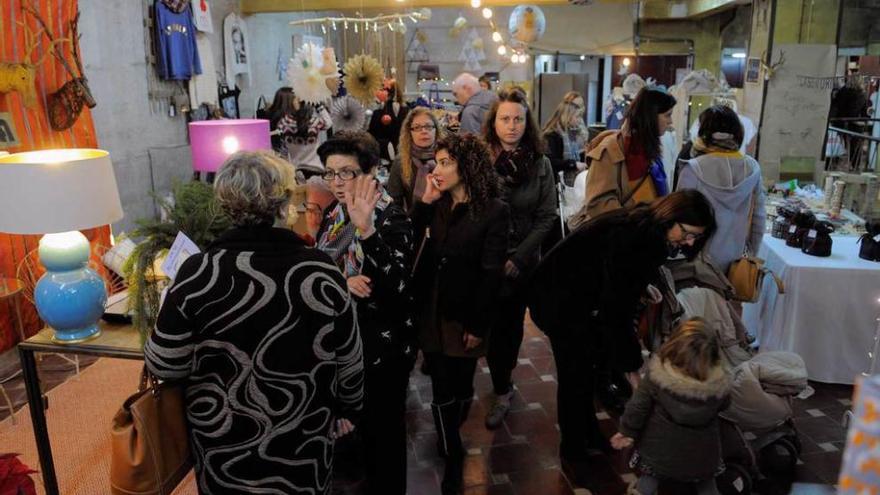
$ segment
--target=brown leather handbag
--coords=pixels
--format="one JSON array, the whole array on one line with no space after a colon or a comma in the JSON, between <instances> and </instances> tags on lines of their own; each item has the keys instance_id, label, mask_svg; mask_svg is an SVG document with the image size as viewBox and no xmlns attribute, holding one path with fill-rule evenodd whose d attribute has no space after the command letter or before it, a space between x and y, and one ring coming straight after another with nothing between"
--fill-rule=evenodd
<instances>
[{"instance_id":1,"label":"brown leather handbag","mask_svg":"<svg viewBox=\"0 0 880 495\"><path fill-rule=\"evenodd\" d=\"M731 263L728 269L727 277L734 289L733 299L743 302L755 302L759 299L765 275L769 274L774 278L779 294L784 294L784 283L764 265L764 260L752 255L746 247L741 258ZM755 199L753 199L749 214L749 220L747 232L751 232Z\"/></svg>"},{"instance_id":2,"label":"brown leather handbag","mask_svg":"<svg viewBox=\"0 0 880 495\"><path fill-rule=\"evenodd\" d=\"M183 391L182 387L166 383L159 383L144 367L138 392L128 398L113 419L111 435L111 492L115 495L169 495L193 466L185 415Z\"/></svg>"}]
</instances>

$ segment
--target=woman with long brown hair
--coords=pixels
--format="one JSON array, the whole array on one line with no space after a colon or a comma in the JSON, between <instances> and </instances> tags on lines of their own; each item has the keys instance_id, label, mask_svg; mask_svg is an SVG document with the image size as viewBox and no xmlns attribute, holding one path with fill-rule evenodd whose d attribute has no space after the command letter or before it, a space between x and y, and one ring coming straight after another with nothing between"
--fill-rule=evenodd
<instances>
[{"instance_id":1,"label":"woman with long brown hair","mask_svg":"<svg viewBox=\"0 0 880 495\"><path fill-rule=\"evenodd\" d=\"M498 428L509 410L513 393L511 375L516 365L522 339L526 305L525 290L531 270L537 265L541 245L557 221L557 201L554 176L550 160L541 153L542 146L539 131L523 90L519 88L502 91L487 114L483 130L484 136L494 159L494 168L502 178L505 188L503 197L511 209L511 233L505 266L505 279L499 306L499 316L491 336L487 358L493 381L494 402L485 419L486 427L490 429Z\"/></svg>"},{"instance_id":2,"label":"woman with long brown hair","mask_svg":"<svg viewBox=\"0 0 880 495\"><path fill-rule=\"evenodd\" d=\"M487 337L498 310L497 295L501 284L506 256L509 225L509 208L499 197L498 177L491 165L488 151L478 136L450 135L438 142L436 154L437 167L428 177L425 191L413 210L412 219L415 231L424 233L415 264L413 281L418 309L419 343L430 368L433 397L431 406L438 437L438 445L446 462L441 490L444 495L460 493L465 452L459 430L460 425L466 420L474 392L473 380L477 359L485 355Z\"/></svg>"},{"instance_id":3,"label":"woman with long brown hair","mask_svg":"<svg viewBox=\"0 0 880 495\"><path fill-rule=\"evenodd\" d=\"M586 158L590 165L585 194L585 215L578 216L581 221L620 207L648 203L668 193L669 189L663 168L660 138L672 124L671 112L676 103L675 98L662 91L646 88L639 92L628 109L625 121L621 130L603 132L589 143Z\"/></svg>"},{"instance_id":4,"label":"woman with long brown hair","mask_svg":"<svg viewBox=\"0 0 880 495\"><path fill-rule=\"evenodd\" d=\"M407 211L411 210L413 206L413 199L421 197L425 189L427 175L432 172L436 164L434 157L436 141L442 136L442 131L438 121L430 109L423 107L417 107L410 111L403 123L400 133L399 152L392 164L386 190L396 202Z\"/></svg>"}]
</instances>

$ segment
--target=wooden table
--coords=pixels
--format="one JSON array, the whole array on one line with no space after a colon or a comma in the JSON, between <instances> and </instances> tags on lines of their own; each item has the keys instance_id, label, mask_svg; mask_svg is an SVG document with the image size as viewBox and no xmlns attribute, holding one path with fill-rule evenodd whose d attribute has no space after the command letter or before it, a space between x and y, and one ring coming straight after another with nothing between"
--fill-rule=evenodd
<instances>
[{"instance_id":1,"label":"wooden table","mask_svg":"<svg viewBox=\"0 0 880 495\"><path fill-rule=\"evenodd\" d=\"M19 352L34 432L46 495L59 495L58 483L55 471L45 413L46 404L40 389L39 378L34 354L38 352L96 356L122 359L143 360L143 353L140 334L130 325L109 324L102 320L99 324L101 332L97 337L81 343L59 344L52 340L53 330L45 328L35 335L18 345Z\"/></svg>"}]
</instances>

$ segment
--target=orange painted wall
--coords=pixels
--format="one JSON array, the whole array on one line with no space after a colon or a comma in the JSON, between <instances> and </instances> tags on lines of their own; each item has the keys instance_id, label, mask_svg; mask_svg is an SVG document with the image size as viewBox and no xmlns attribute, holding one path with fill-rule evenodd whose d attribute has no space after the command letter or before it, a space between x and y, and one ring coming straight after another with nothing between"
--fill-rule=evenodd
<instances>
[{"instance_id":1,"label":"orange painted wall","mask_svg":"<svg viewBox=\"0 0 880 495\"><path fill-rule=\"evenodd\" d=\"M14 152L55 148L98 147L92 118L88 108L84 109L74 126L64 131L58 132L52 130L49 124L47 109L47 97L71 78L55 56L48 56L36 70L37 104L31 108L26 107L19 93L0 94L0 113L10 113L20 145L4 151ZM24 23L34 32L39 32L38 23L32 15L22 10L22 5L33 5L56 37L66 36L68 23L76 16L78 0L1 0L0 5L0 62L22 62L26 51ZM15 277L17 268L22 258L37 246L38 237L0 234L0 277ZM10 301L0 298L0 352L12 347L18 340L18 333L14 329ZM26 333L30 335L37 331L42 325L32 306L22 299ZM108 226L82 232L94 243L109 245L110 232ZM48 39L43 35L38 46L32 51L31 62L36 61L49 46ZM69 44L60 44L70 65L75 68Z\"/></svg>"}]
</instances>

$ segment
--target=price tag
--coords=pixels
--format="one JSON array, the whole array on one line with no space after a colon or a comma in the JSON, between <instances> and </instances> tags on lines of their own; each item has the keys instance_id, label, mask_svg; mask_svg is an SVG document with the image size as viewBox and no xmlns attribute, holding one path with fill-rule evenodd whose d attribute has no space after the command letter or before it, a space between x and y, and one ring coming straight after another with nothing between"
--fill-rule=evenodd
<instances>
[{"instance_id":1,"label":"price tag","mask_svg":"<svg viewBox=\"0 0 880 495\"><path fill-rule=\"evenodd\" d=\"M816 238L817 234L817 231L812 229L810 230L809 231L807 237L810 238Z\"/></svg>"},{"instance_id":2,"label":"price tag","mask_svg":"<svg viewBox=\"0 0 880 495\"><path fill-rule=\"evenodd\" d=\"M795 225L791 225L789 229L789 233L795 233L797 229L797 226Z\"/></svg>"}]
</instances>

